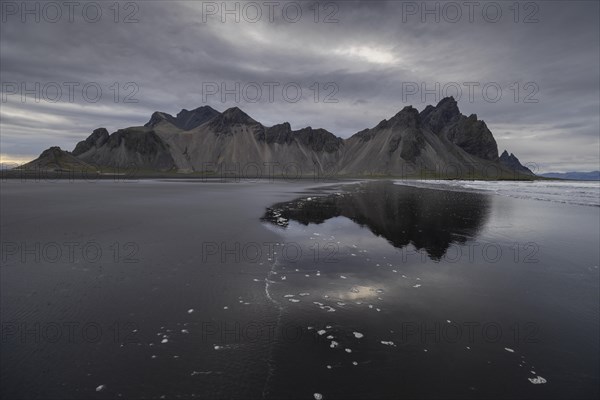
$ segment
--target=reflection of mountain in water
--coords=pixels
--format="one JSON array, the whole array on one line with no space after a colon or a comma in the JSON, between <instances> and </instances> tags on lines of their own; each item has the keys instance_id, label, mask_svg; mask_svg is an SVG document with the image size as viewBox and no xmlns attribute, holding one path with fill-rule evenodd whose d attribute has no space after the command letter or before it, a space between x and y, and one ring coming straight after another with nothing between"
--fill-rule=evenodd
<instances>
[{"instance_id":1,"label":"reflection of mountain in water","mask_svg":"<svg viewBox=\"0 0 600 400\"><path fill-rule=\"evenodd\" d=\"M290 219L306 225L310 223L320 224L331 218L339 216L347 217L356 223L371 230L374 234L383 237L396 247L402 248L412 243L417 249L424 249L433 260L440 260L452 243L464 244L467 239L474 237L483 226L487 218L489 207L489 199L483 194L422 189L398 185L388 182L372 182L355 186L343 192L325 196L300 198L290 202L276 204L269 208L261 219L286 228Z\"/></svg>"}]
</instances>

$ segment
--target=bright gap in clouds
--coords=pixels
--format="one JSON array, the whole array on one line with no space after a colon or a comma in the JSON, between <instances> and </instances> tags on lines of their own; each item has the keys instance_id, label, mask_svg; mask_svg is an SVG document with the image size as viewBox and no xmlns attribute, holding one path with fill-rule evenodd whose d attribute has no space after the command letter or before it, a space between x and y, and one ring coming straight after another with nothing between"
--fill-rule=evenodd
<instances>
[{"instance_id":1,"label":"bright gap in clouds","mask_svg":"<svg viewBox=\"0 0 600 400\"><path fill-rule=\"evenodd\" d=\"M375 48L364 46L350 46L352 47L342 48L334 50L334 53L339 55L346 56L354 58L358 58L373 64L383 64L387 65L394 64L398 62L397 58L390 52L383 50Z\"/></svg>"}]
</instances>

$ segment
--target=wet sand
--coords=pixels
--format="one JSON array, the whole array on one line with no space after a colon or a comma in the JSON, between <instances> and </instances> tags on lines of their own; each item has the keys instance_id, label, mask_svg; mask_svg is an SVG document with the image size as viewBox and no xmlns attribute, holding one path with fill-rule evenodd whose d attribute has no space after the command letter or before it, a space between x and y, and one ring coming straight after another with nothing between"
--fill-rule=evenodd
<instances>
[{"instance_id":1,"label":"wet sand","mask_svg":"<svg viewBox=\"0 0 600 400\"><path fill-rule=\"evenodd\" d=\"M394 185L389 182L344 186L310 182L223 183L165 180L131 182L1 182L2 265L0 271L2 330L2 397L77 398L176 398L312 398L316 392L327 398L385 398L594 397L598 395L598 272L599 208Z\"/></svg>"}]
</instances>

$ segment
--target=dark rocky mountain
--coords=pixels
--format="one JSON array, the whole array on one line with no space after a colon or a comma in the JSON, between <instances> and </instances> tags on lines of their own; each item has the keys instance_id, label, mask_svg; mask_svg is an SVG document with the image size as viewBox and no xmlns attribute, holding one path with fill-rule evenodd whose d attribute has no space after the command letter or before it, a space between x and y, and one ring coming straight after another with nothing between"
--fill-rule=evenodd
<instances>
[{"instance_id":1,"label":"dark rocky mountain","mask_svg":"<svg viewBox=\"0 0 600 400\"><path fill-rule=\"evenodd\" d=\"M420 115L424 126L428 127L432 132L439 136L447 139L461 148L465 151L470 154L486 160L495 161L498 157L497 145L493 136L483 121L478 120L475 114L466 117L460 113L457 103L453 97L449 97L441 100L436 107L428 106L422 111Z\"/></svg>"},{"instance_id":2,"label":"dark rocky mountain","mask_svg":"<svg viewBox=\"0 0 600 400\"><path fill-rule=\"evenodd\" d=\"M500 164L513 171L516 171L523 174L528 175L534 175L534 173L528 168L522 165L516 156L512 153L509 154L505 149L499 159Z\"/></svg>"},{"instance_id":3,"label":"dark rocky mountain","mask_svg":"<svg viewBox=\"0 0 600 400\"><path fill-rule=\"evenodd\" d=\"M153 171L192 172L213 173L224 170L242 175L246 166L251 165L256 175L265 176L264 165L274 165L283 170L292 164L295 176L321 174L347 176L413 176L430 177L508 179L531 177L533 173L521 165L513 154L498 156L497 145L492 134L484 122L475 115L466 116L460 113L457 102L451 97L442 100L435 106L428 106L420 112L411 106L405 107L390 119L382 121L373 128L365 129L345 140L323 129L305 128L293 131L287 122L269 127L264 126L236 106L221 113L207 106L197 108L191 111L183 110L174 117L164 112L155 112L144 126L122 129L110 134L103 128L96 129L87 139L78 143L72 155L86 163L100 167L136 168Z\"/></svg>"},{"instance_id":4,"label":"dark rocky mountain","mask_svg":"<svg viewBox=\"0 0 600 400\"><path fill-rule=\"evenodd\" d=\"M109 139L109 135L108 131L104 128L99 128L94 130L92 134L86 139L78 143L72 153L74 156L78 156L89 151L94 148L98 148L102 146Z\"/></svg>"},{"instance_id":5,"label":"dark rocky mountain","mask_svg":"<svg viewBox=\"0 0 600 400\"><path fill-rule=\"evenodd\" d=\"M84 142L80 142L76 148L78 158L89 164L100 167L129 168L164 171L173 170L175 164L168 147L152 128L146 127L134 127L119 130L107 137L104 133L97 133L98 129Z\"/></svg>"},{"instance_id":6,"label":"dark rocky mountain","mask_svg":"<svg viewBox=\"0 0 600 400\"><path fill-rule=\"evenodd\" d=\"M203 106L190 111L183 109L178 113L176 117L166 113L157 111L153 113L149 122L144 125L146 127L154 127L164 121L165 121L184 131L190 130L200 125L218 115L220 113L209 106Z\"/></svg>"}]
</instances>

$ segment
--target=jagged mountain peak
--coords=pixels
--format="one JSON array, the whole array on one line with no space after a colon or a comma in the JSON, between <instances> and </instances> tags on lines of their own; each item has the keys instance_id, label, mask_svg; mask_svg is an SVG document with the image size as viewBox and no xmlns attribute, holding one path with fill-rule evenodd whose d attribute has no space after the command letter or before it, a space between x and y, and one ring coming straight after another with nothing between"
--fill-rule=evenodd
<instances>
[{"instance_id":1,"label":"jagged mountain peak","mask_svg":"<svg viewBox=\"0 0 600 400\"><path fill-rule=\"evenodd\" d=\"M157 111L153 113L150 120L143 126L152 128L165 121L184 131L193 129L199 126L220 114L219 112L209 106L202 106L192 110L182 109L177 115L176 117L164 112Z\"/></svg>"},{"instance_id":2,"label":"jagged mountain peak","mask_svg":"<svg viewBox=\"0 0 600 400\"><path fill-rule=\"evenodd\" d=\"M101 127L94 130L90 136L84 140L79 142L74 149L72 153L75 157L86 152L95 147L99 147L108 141L109 137L109 133L106 129Z\"/></svg>"},{"instance_id":3,"label":"jagged mountain peak","mask_svg":"<svg viewBox=\"0 0 600 400\"><path fill-rule=\"evenodd\" d=\"M232 107L222 112L221 116L223 120L231 123L248 124L254 124L258 123L247 114L238 107Z\"/></svg>"},{"instance_id":4,"label":"jagged mountain peak","mask_svg":"<svg viewBox=\"0 0 600 400\"><path fill-rule=\"evenodd\" d=\"M406 106L393 117L389 121L383 122L389 125L399 125L405 127L419 127L421 120L418 110L411 105L408 106Z\"/></svg>"},{"instance_id":5,"label":"jagged mountain peak","mask_svg":"<svg viewBox=\"0 0 600 400\"><path fill-rule=\"evenodd\" d=\"M240 126L248 126L265 129L262 125L247 114L237 107L231 107L209 121L208 126L216 135L227 134L232 134L240 131Z\"/></svg>"},{"instance_id":6,"label":"jagged mountain peak","mask_svg":"<svg viewBox=\"0 0 600 400\"><path fill-rule=\"evenodd\" d=\"M528 175L535 175L528 167L522 165L518 158L512 153L509 154L507 150L504 150L499 159L500 164L504 166L510 170L520 173Z\"/></svg>"},{"instance_id":7,"label":"jagged mountain peak","mask_svg":"<svg viewBox=\"0 0 600 400\"><path fill-rule=\"evenodd\" d=\"M218 113L218 111L207 105L203 106L201 106L196 108L192 110L183 109L176 115L178 116L182 114L190 113L191 112L195 113L206 112L214 112Z\"/></svg>"}]
</instances>

